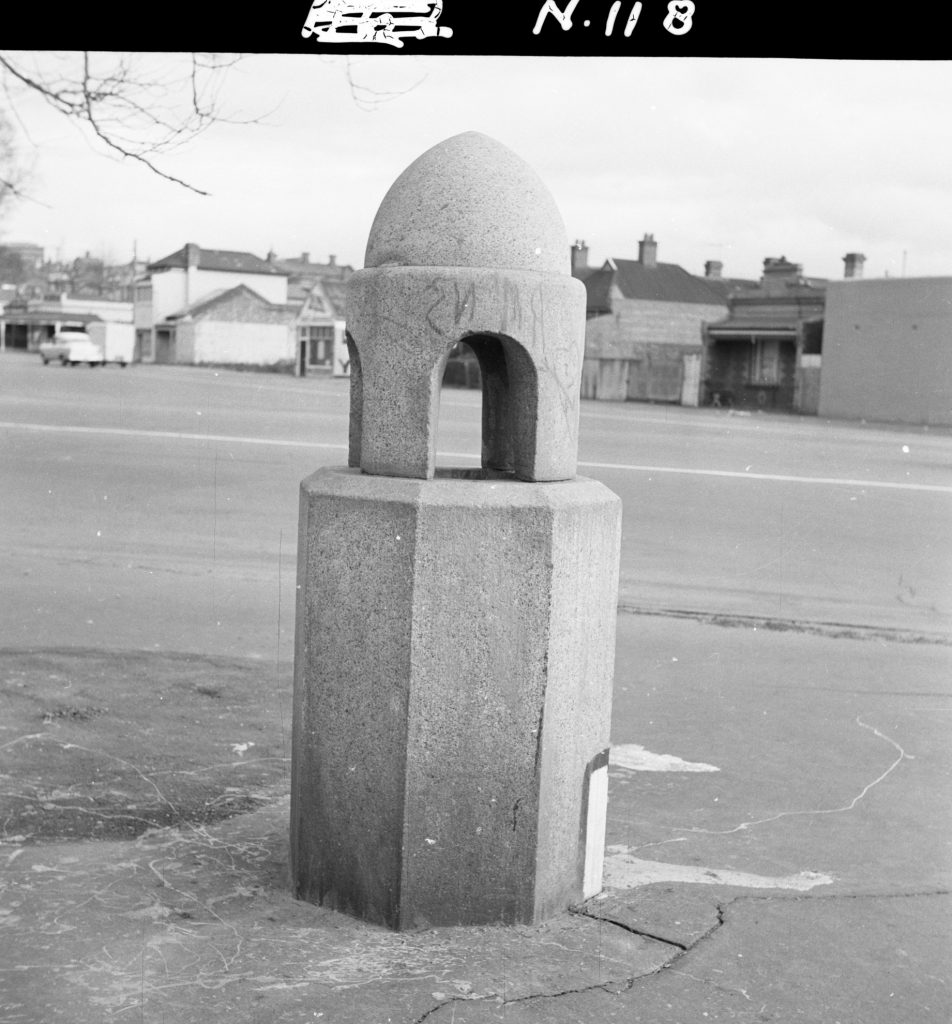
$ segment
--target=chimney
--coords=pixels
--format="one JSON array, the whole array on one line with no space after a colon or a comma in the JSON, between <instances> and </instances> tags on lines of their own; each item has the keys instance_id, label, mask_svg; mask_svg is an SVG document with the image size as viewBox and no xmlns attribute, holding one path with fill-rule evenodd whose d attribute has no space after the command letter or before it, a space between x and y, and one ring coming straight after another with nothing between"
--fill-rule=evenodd
<instances>
[{"instance_id":1,"label":"chimney","mask_svg":"<svg viewBox=\"0 0 952 1024\"><path fill-rule=\"evenodd\" d=\"M705 262L704 269L704 277L710 279L722 279L723 263L720 261L716 261L710 260Z\"/></svg>"},{"instance_id":2,"label":"chimney","mask_svg":"<svg viewBox=\"0 0 952 1024\"><path fill-rule=\"evenodd\" d=\"M657 264L657 244L652 234L646 233L642 241L639 242L639 263L648 268L654 268Z\"/></svg>"},{"instance_id":3,"label":"chimney","mask_svg":"<svg viewBox=\"0 0 952 1024\"><path fill-rule=\"evenodd\" d=\"M584 240L576 240L570 250L571 266L571 272L573 273L578 269L587 269L588 265L588 256L589 250Z\"/></svg>"},{"instance_id":4,"label":"chimney","mask_svg":"<svg viewBox=\"0 0 952 1024\"><path fill-rule=\"evenodd\" d=\"M309 259L310 254L308 251L304 251L301 255L300 261L304 264L309 264Z\"/></svg>"},{"instance_id":5,"label":"chimney","mask_svg":"<svg viewBox=\"0 0 952 1024\"><path fill-rule=\"evenodd\" d=\"M800 283L802 271L802 265L791 262L784 256L778 257L769 257L764 259L761 286L765 294L772 296L788 294L790 288L795 287Z\"/></svg>"},{"instance_id":6,"label":"chimney","mask_svg":"<svg viewBox=\"0 0 952 1024\"><path fill-rule=\"evenodd\" d=\"M864 254L858 253L848 253L843 257L844 265L844 277L847 279L860 279L863 275L863 265L866 258Z\"/></svg>"},{"instance_id":7,"label":"chimney","mask_svg":"<svg viewBox=\"0 0 952 1024\"><path fill-rule=\"evenodd\" d=\"M336 254L330 254L328 260L330 267L336 267Z\"/></svg>"},{"instance_id":8,"label":"chimney","mask_svg":"<svg viewBox=\"0 0 952 1024\"><path fill-rule=\"evenodd\" d=\"M185 307L189 306L192 302L198 300L196 279L200 258L200 247L194 243L187 243L185 247L186 276L185 287Z\"/></svg>"}]
</instances>

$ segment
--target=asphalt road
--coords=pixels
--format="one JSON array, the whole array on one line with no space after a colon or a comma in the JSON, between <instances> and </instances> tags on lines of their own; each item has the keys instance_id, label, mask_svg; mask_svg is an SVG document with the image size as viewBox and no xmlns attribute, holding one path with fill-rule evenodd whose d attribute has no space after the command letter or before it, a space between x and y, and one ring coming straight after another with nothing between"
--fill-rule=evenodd
<instances>
[{"instance_id":1,"label":"asphalt road","mask_svg":"<svg viewBox=\"0 0 952 1024\"><path fill-rule=\"evenodd\" d=\"M216 653L287 662L292 648L299 480L319 466L346 462L348 387L347 381L145 365L104 369L43 367L36 357L7 353L0 361L0 555L2 559L0 644L18 646L35 644ZM858 627L932 635L952 632L952 436L945 432L659 406L583 403L579 472L601 480L623 498L624 518L620 600L622 609L704 616L762 617L782 626ZM448 389L441 406L440 465L473 464L479 445L479 394Z\"/></svg>"}]
</instances>

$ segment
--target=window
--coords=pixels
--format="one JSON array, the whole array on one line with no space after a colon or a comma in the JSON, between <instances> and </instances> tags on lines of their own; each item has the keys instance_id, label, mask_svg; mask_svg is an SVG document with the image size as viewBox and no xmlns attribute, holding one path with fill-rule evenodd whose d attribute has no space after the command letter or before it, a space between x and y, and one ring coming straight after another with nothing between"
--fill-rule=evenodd
<instances>
[{"instance_id":1,"label":"window","mask_svg":"<svg viewBox=\"0 0 952 1024\"><path fill-rule=\"evenodd\" d=\"M751 383L771 385L779 383L780 343L778 339L766 339L753 342L751 357L750 377Z\"/></svg>"},{"instance_id":2,"label":"window","mask_svg":"<svg viewBox=\"0 0 952 1024\"><path fill-rule=\"evenodd\" d=\"M307 325L298 327L298 341L307 345L307 361L309 366L328 366L332 364L334 331L332 326Z\"/></svg>"}]
</instances>

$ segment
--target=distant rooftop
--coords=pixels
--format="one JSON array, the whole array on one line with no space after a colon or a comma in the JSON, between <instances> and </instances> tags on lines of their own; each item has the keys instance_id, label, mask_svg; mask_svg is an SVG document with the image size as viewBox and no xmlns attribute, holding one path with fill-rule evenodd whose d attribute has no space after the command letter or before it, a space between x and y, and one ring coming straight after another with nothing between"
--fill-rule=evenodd
<instances>
[{"instance_id":1,"label":"distant rooftop","mask_svg":"<svg viewBox=\"0 0 952 1024\"><path fill-rule=\"evenodd\" d=\"M571 250L573 275L584 283L587 295L586 307L589 316L612 312L612 288L617 288L623 298L633 300L725 306L726 302L723 288L709 285L706 280L690 274L679 265L657 261L658 244L652 234L646 234L638 244L639 254L637 259L610 258L599 268L588 267L588 247L584 241L577 241Z\"/></svg>"},{"instance_id":2,"label":"distant rooftop","mask_svg":"<svg viewBox=\"0 0 952 1024\"><path fill-rule=\"evenodd\" d=\"M611 289L615 274L613 270L606 266L602 268L577 268L573 270L573 275L582 281L586 290L586 310L589 315L606 314L611 312Z\"/></svg>"},{"instance_id":3,"label":"distant rooftop","mask_svg":"<svg viewBox=\"0 0 952 1024\"><path fill-rule=\"evenodd\" d=\"M247 252L210 249L206 249L190 243L170 255L148 265L148 270L185 269L191 265L201 270L248 273L276 276L288 276L289 271Z\"/></svg>"},{"instance_id":4,"label":"distant rooftop","mask_svg":"<svg viewBox=\"0 0 952 1024\"><path fill-rule=\"evenodd\" d=\"M638 260L622 259L610 259L604 269L614 269L614 281L625 298L633 299L685 303L712 304L724 304L723 296L704 281L690 274L679 265L666 263L656 263L650 266Z\"/></svg>"},{"instance_id":5,"label":"distant rooftop","mask_svg":"<svg viewBox=\"0 0 952 1024\"><path fill-rule=\"evenodd\" d=\"M268 255L268 263L281 268L296 277L345 278L354 272L352 266L338 263L335 255L331 254L326 263L312 261L309 252L303 252L297 257L281 258L271 251Z\"/></svg>"},{"instance_id":6,"label":"distant rooftop","mask_svg":"<svg viewBox=\"0 0 952 1024\"><path fill-rule=\"evenodd\" d=\"M347 290L344 282L335 280L324 280L322 283L324 291L334 310L335 314L339 317L343 317L346 312L346 304Z\"/></svg>"}]
</instances>

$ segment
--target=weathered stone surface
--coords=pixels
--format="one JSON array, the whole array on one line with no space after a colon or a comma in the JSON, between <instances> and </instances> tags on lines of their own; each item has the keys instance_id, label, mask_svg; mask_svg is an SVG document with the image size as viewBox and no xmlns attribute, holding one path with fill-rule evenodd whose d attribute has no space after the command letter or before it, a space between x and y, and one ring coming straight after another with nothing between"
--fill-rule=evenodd
<instances>
[{"instance_id":1,"label":"weathered stone surface","mask_svg":"<svg viewBox=\"0 0 952 1024\"><path fill-rule=\"evenodd\" d=\"M348 281L348 340L351 362L351 409L350 464L372 474L429 479L433 477L440 388L448 354L459 341L466 341L479 360L483 381L483 465L531 482L570 479L576 474L580 383L584 351L585 287L570 275L568 239L555 203L536 173L517 155L488 137L471 132L451 138L427 151L398 178L381 204L370 234L364 268Z\"/></svg>"},{"instance_id":2,"label":"weathered stone surface","mask_svg":"<svg viewBox=\"0 0 952 1024\"><path fill-rule=\"evenodd\" d=\"M592 763L608 748L621 503L608 489L590 479L532 486L510 479L439 478L427 481L373 477L348 468L317 472L302 484L292 789L292 865L298 896L397 928L466 923L536 921L581 899L585 856L586 786Z\"/></svg>"},{"instance_id":3,"label":"weathered stone surface","mask_svg":"<svg viewBox=\"0 0 952 1024\"><path fill-rule=\"evenodd\" d=\"M620 522L620 501L602 485L576 477L586 292L569 274L568 243L555 203L537 176L519 157L487 137L467 132L430 149L402 174L381 204L368 241L366 266L348 281L348 346L351 358L350 468L321 471L303 482L300 519L292 788L292 872L299 897L398 929L435 925L536 922L596 893L602 884ZM476 353L483 383L482 470L438 473L435 467L440 390L448 355L463 340Z\"/></svg>"},{"instance_id":4,"label":"weathered stone surface","mask_svg":"<svg viewBox=\"0 0 952 1024\"><path fill-rule=\"evenodd\" d=\"M488 267L570 274L570 250L564 224L550 191L532 167L510 149L482 133L469 131L444 140L421 155L400 174L383 199L371 228L365 256L365 267L400 266Z\"/></svg>"},{"instance_id":5,"label":"weathered stone surface","mask_svg":"<svg viewBox=\"0 0 952 1024\"><path fill-rule=\"evenodd\" d=\"M372 474L433 478L440 391L447 356L456 341L465 340L479 358L483 379L483 466L515 473L520 479L538 481L569 479L576 475L581 367L584 353L584 286L572 277L515 271L423 267L395 267L354 273L349 282L348 333L352 340L352 367L360 367L352 378L351 463Z\"/></svg>"}]
</instances>

